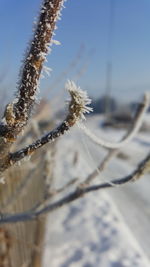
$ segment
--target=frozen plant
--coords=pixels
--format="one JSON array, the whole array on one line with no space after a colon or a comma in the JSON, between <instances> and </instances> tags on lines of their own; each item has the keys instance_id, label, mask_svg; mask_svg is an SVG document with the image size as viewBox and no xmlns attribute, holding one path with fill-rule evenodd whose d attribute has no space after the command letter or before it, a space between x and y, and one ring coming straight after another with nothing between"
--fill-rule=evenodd
<instances>
[{"instance_id":1,"label":"frozen plant","mask_svg":"<svg viewBox=\"0 0 150 267\"><path fill-rule=\"evenodd\" d=\"M116 144L110 143L98 138L93 132L85 127L82 122L85 118L85 114L92 111L90 106L91 101L88 97L86 92L82 91L73 81L68 80L66 87L70 95L70 99L68 103L68 111L65 119L54 129L48 132L29 145L22 148L14 152L11 151L12 145L16 144L18 136L21 134L27 125L34 105L36 101L36 97L39 85L39 80L43 70L49 73L49 69L44 66L47 54L51 51L52 44L59 44L58 41L53 40L54 31L56 28L56 22L61 16L61 11L65 0L44 0L36 26L34 35L28 47L21 71L15 99L6 106L4 114L0 124L0 189L5 190L7 183L7 177L5 177L5 172L23 159L28 159L37 151L44 146L53 142L68 131L72 127L76 124L97 144L108 149L108 154L94 171L81 183L80 179L75 178L64 185L64 186L57 189L51 189L49 184L50 170L49 165L51 161L51 155L46 152L45 163L45 168L48 171L44 173L45 184L47 188L43 199L38 201L28 209L21 211L5 212L5 208L0 217L0 225L11 223L30 221L37 219L42 215L49 213L73 201L90 192L102 189L119 186L126 183L135 181L150 170L150 153L141 161L133 172L127 176L112 180L108 182L92 185L91 184L95 177L106 168L109 161L118 152L120 147L124 145L128 142L135 136L141 125L145 113L149 104L149 96L146 94L143 102L140 104L132 124L132 127L123 138L120 143ZM3 206L7 207L16 200L19 194L23 194L25 189L32 178L32 168L34 168L34 163L30 165L31 171L27 177L21 180L20 184L15 189L12 196L6 202ZM66 193L66 188L74 186L70 193ZM57 195L57 200L51 202L51 196ZM33 128L36 130L36 134L39 132L36 123ZM26 192L26 198L28 198L28 192ZM4 233L4 228L0 228ZM8 238L7 231L5 236ZM1 252L0 259L1 261Z\"/></svg>"}]
</instances>

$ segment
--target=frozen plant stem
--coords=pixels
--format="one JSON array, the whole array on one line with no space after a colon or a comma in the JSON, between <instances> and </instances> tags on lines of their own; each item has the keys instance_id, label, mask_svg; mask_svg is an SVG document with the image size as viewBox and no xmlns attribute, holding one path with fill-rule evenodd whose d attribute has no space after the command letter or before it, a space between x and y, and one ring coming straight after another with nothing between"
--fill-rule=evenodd
<instances>
[{"instance_id":1,"label":"frozen plant stem","mask_svg":"<svg viewBox=\"0 0 150 267\"><path fill-rule=\"evenodd\" d=\"M35 33L25 60L23 68L22 75L19 86L17 103L14 104L15 114L17 120L21 119L23 124L26 124L33 102L34 104L39 79L44 62L49 51L49 46L52 41L52 37L55 27L56 22L63 2L62 0L46 0L42 6L39 19Z\"/></svg>"},{"instance_id":2,"label":"frozen plant stem","mask_svg":"<svg viewBox=\"0 0 150 267\"><path fill-rule=\"evenodd\" d=\"M13 102L7 105L5 110L3 119L0 124L0 173L7 167L9 159L9 154L10 148L13 142L15 142L18 135L23 129L27 122L29 118L32 107L35 101L41 71L47 55L49 51L49 47L52 43L52 38L55 27L56 22L60 16L60 12L64 2L64 0L44 0L40 13L35 32L32 40L30 44L22 67L20 79L18 86L18 90L17 95Z\"/></svg>"},{"instance_id":3,"label":"frozen plant stem","mask_svg":"<svg viewBox=\"0 0 150 267\"><path fill-rule=\"evenodd\" d=\"M96 136L91 130L86 127L81 123L80 122L79 126L88 137L95 143L100 146L110 149L117 149L122 147L134 138L139 130L143 122L143 118L149 106L150 102L150 94L146 93L145 93L144 97L144 101L139 106L137 112L133 121L132 124L131 128L123 138L120 142L116 143L106 141Z\"/></svg>"},{"instance_id":4,"label":"frozen plant stem","mask_svg":"<svg viewBox=\"0 0 150 267\"><path fill-rule=\"evenodd\" d=\"M119 145L121 148L123 144L126 144L133 139L140 128L141 125L143 120L143 116L144 116L148 106L149 100L148 95L145 95L143 103L140 103L138 107L132 123L131 129L128 130L126 134L119 143L116 144L112 144L112 146L115 145L114 146L118 145L118 148L110 148L108 153L106 156L95 170L89 175L87 177L83 183L88 184L100 174L107 166L109 162L119 151ZM115 184L114 185L115 187Z\"/></svg>"},{"instance_id":5,"label":"frozen plant stem","mask_svg":"<svg viewBox=\"0 0 150 267\"><path fill-rule=\"evenodd\" d=\"M57 138L64 134L67 131L76 123L80 120L84 119L84 115L85 113L89 113L92 109L87 105L91 103L91 100L87 97L86 92L82 91L79 86L78 88L75 83L71 81L67 81L66 87L70 94L71 98L68 109L68 114L65 120L55 129L45 135L30 145L18 151L13 153L9 153L7 157L7 165L5 165L1 167L1 171L3 171L9 167L27 156L29 156L42 146L48 143L52 142Z\"/></svg>"},{"instance_id":6,"label":"frozen plant stem","mask_svg":"<svg viewBox=\"0 0 150 267\"><path fill-rule=\"evenodd\" d=\"M136 169L129 175L119 179L112 180L111 183L104 183L88 186L81 186L77 187L74 191L56 201L56 202L48 204L41 208L38 207L38 206L30 211L21 213L12 214L6 215L4 213L0 219L0 224L11 223L23 222L33 220L40 216L45 214L49 212L49 213L54 211L72 202L86 194L90 192L97 191L102 189L109 188L113 187L113 184L120 186L125 184L129 182L133 182L140 178L142 176L150 171L150 154L148 154L145 158L145 159L141 161ZM41 202L40 205L41 207Z\"/></svg>"}]
</instances>

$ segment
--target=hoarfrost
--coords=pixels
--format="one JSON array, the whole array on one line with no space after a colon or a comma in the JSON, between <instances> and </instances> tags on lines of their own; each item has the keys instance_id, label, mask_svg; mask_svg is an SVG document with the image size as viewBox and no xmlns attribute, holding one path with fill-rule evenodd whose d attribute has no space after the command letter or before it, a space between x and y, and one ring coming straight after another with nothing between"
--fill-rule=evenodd
<instances>
[{"instance_id":1,"label":"hoarfrost","mask_svg":"<svg viewBox=\"0 0 150 267\"><path fill-rule=\"evenodd\" d=\"M58 40L54 40L54 39L50 42L53 44L57 45L61 45L61 44Z\"/></svg>"},{"instance_id":2,"label":"hoarfrost","mask_svg":"<svg viewBox=\"0 0 150 267\"><path fill-rule=\"evenodd\" d=\"M91 104L91 100L88 96L86 91L81 90L81 88L76 85L73 81L68 80L65 87L69 92L71 96L72 100L72 106L69 107L73 109L74 109L74 105L78 105L78 108L77 113L79 113L77 119L81 119L81 120L85 119L84 113L89 113L93 111L93 109L87 105ZM75 110L74 112L74 116L76 116Z\"/></svg>"},{"instance_id":3,"label":"hoarfrost","mask_svg":"<svg viewBox=\"0 0 150 267\"><path fill-rule=\"evenodd\" d=\"M45 72L49 77L52 71L52 69L46 66L43 66L43 72Z\"/></svg>"}]
</instances>

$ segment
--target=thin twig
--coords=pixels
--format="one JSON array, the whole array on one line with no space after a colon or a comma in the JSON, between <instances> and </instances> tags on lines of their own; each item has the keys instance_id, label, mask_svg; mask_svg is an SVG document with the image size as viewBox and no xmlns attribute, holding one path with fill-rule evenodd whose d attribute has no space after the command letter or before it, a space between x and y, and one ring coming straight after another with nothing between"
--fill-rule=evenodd
<instances>
[{"instance_id":1,"label":"thin twig","mask_svg":"<svg viewBox=\"0 0 150 267\"><path fill-rule=\"evenodd\" d=\"M65 184L65 185L61 187L50 192L51 197L52 196L56 196L57 194L62 192L69 188L71 186L75 184L79 179L77 178L75 178L73 179Z\"/></svg>"},{"instance_id":2,"label":"thin twig","mask_svg":"<svg viewBox=\"0 0 150 267\"><path fill-rule=\"evenodd\" d=\"M148 93L146 93L144 97L144 99L143 103L141 103L139 107L135 117L132 123L131 129L130 130L124 137L120 142L116 143L106 141L100 138L93 134L93 132L84 125L81 123L78 124L79 126L90 139L96 144L109 149L115 149L120 148L126 144L127 142L131 141L131 139L135 137L141 126L143 121L143 118L148 107L149 107L150 101L150 97Z\"/></svg>"},{"instance_id":3,"label":"thin twig","mask_svg":"<svg viewBox=\"0 0 150 267\"><path fill-rule=\"evenodd\" d=\"M32 210L32 212L27 212L12 214L3 214L3 215L0 219L0 224L8 223L12 223L23 222L36 219L37 217L54 211L55 210L72 202L86 194L90 192L96 191L107 188L111 188L113 187L112 183L113 184L120 186L125 184L129 182L134 182L146 173L150 171L150 152L145 158L145 159L141 161L136 169L129 175L119 179L111 180L112 184L108 183L103 183L91 186L82 186L78 187L72 192L66 196L60 199L53 203L48 204L44 207L40 209L36 210Z\"/></svg>"},{"instance_id":4,"label":"thin twig","mask_svg":"<svg viewBox=\"0 0 150 267\"><path fill-rule=\"evenodd\" d=\"M89 184L93 179L97 177L97 175L105 169L111 159L118 153L118 149L113 149L115 150L109 150L108 154L106 156L95 170L89 175L87 177L84 181L83 184Z\"/></svg>"},{"instance_id":5,"label":"thin twig","mask_svg":"<svg viewBox=\"0 0 150 267\"><path fill-rule=\"evenodd\" d=\"M84 119L84 115L85 113L89 113L92 109L88 106L91 102L86 93L79 88L81 87L77 87L74 82L70 81L66 84L66 87L70 93L71 99L69 103L69 111L67 116L65 120L55 129L49 132L33 143L13 153L10 153L7 159L7 164L2 166L1 167L1 171L3 171L9 167L27 156L29 156L34 153L37 149L41 148L44 145L52 142L69 130L72 126L81 119Z\"/></svg>"},{"instance_id":6,"label":"thin twig","mask_svg":"<svg viewBox=\"0 0 150 267\"><path fill-rule=\"evenodd\" d=\"M43 207L45 207L46 204L49 203L49 202L52 197L56 197L59 194L63 192L71 186L75 184L78 180L78 178L74 178L63 186L57 189L51 189L51 190L48 194L44 196L42 200L38 201L37 202L30 210L30 212L34 212L34 211Z\"/></svg>"}]
</instances>

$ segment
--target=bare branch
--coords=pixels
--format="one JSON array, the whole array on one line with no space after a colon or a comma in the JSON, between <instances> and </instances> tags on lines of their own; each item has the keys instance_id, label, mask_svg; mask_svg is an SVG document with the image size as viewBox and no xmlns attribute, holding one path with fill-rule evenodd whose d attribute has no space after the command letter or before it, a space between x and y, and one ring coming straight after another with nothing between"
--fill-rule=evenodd
<instances>
[{"instance_id":1,"label":"bare branch","mask_svg":"<svg viewBox=\"0 0 150 267\"><path fill-rule=\"evenodd\" d=\"M97 177L97 175L104 170L111 159L118 153L118 149L113 149L115 150L110 150L106 156L95 170L89 175L87 177L84 181L83 184L87 184L87 185L93 180Z\"/></svg>"},{"instance_id":2,"label":"bare branch","mask_svg":"<svg viewBox=\"0 0 150 267\"><path fill-rule=\"evenodd\" d=\"M89 186L84 185L76 188L75 190L66 196L60 199L53 203L48 204L44 207L40 209L29 211L31 212L18 213L10 215L11 214L3 214L0 219L0 224L8 223L12 223L23 222L36 219L37 217L54 211L55 210L72 202L86 194L93 191L97 191L102 189L109 188L113 187L113 184L117 185L120 186L125 184L129 182L134 182L146 173L150 171L150 152L145 158L145 159L141 161L136 169L129 175L119 179L112 180L111 183L103 183L95 185Z\"/></svg>"},{"instance_id":3,"label":"bare branch","mask_svg":"<svg viewBox=\"0 0 150 267\"><path fill-rule=\"evenodd\" d=\"M106 141L94 135L93 132L82 124L80 122L79 126L90 139L96 144L109 149L113 149L120 148L130 141L131 141L131 139L135 137L141 126L143 121L143 118L148 107L149 107L150 101L150 97L148 93L146 94L145 94L143 103L141 103L138 109L134 119L130 130L129 131L120 142L116 143L111 143L113 142Z\"/></svg>"},{"instance_id":4,"label":"bare branch","mask_svg":"<svg viewBox=\"0 0 150 267\"><path fill-rule=\"evenodd\" d=\"M141 103L138 108L134 118L132 126L126 134L122 139L120 143L122 147L125 141L126 143L130 141L131 138L136 134L135 130L138 131L142 122L143 116L145 113L147 106L148 102L144 99L145 100L144 103ZM113 149L109 149L109 151L107 155L106 156L95 170L89 175L87 177L83 183L84 184L88 184L97 177L100 173L101 172L105 169L110 160L119 152L119 148L115 148ZM108 182L114 186L116 185L111 182ZM132 136L131 135L132 133Z\"/></svg>"},{"instance_id":5,"label":"bare branch","mask_svg":"<svg viewBox=\"0 0 150 267\"><path fill-rule=\"evenodd\" d=\"M50 192L50 196L54 196L57 195L57 194L62 192L69 188L71 186L75 184L78 180L78 178L75 178L73 179L65 184L65 185L57 189L55 189Z\"/></svg>"},{"instance_id":6,"label":"bare branch","mask_svg":"<svg viewBox=\"0 0 150 267\"><path fill-rule=\"evenodd\" d=\"M10 153L7 159L7 163L3 166L1 166L1 171L3 171L9 167L27 156L29 156L33 153L38 149L44 145L52 142L69 130L70 128L71 127L81 119L84 119L84 115L85 113L89 113L92 109L87 105L91 103L91 102L86 93L79 88L81 87L77 87L74 82L70 81L66 84L66 87L71 95L71 100L69 104L69 112L65 120L55 129L49 132L45 135L30 145L16 152L12 153Z\"/></svg>"},{"instance_id":7,"label":"bare branch","mask_svg":"<svg viewBox=\"0 0 150 267\"><path fill-rule=\"evenodd\" d=\"M34 212L35 210L43 208L50 201L51 197L55 197L57 195L63 192L70 187L75 184L78 180L78 178L75 178L73 179L65 184L65 185L57 189L53 188L55 189L51 189L51 191L49 191L49 193L45 195L43 199L41 201L37 201L37 202L30 210L30 212Z\"/></svg>"}]
</instances>

